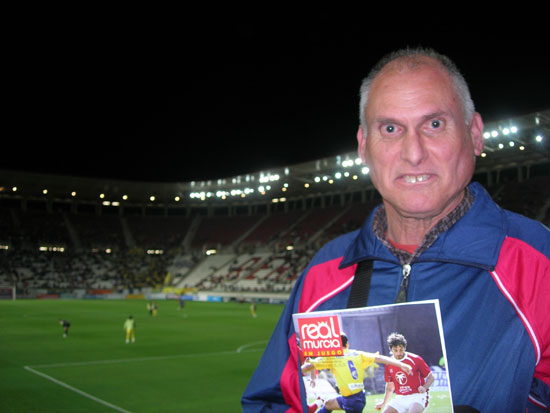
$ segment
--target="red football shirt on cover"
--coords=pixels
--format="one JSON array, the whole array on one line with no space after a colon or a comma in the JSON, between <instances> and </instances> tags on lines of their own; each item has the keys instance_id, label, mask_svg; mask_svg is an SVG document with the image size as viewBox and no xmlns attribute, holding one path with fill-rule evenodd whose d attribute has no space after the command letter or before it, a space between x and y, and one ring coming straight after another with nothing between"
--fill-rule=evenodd
<instances>
[{"instance_id":1,"label":"red football shirt on cover","mask_svg":"<svg viewBox=\"0 0 550 413\"><path fill-rule=\"evenodd\" d=\"M415 354L406 351L404 358L398 361L408 364L412 367L412 375L408 374L398 367L390 365L385 365L385 382L393 382L395 386L395 393L399 395L410 395L408 394L418 393L418 387L424 385L425 379L431 371L429 367L421 357Z\"/></svg>"}]
</instances>

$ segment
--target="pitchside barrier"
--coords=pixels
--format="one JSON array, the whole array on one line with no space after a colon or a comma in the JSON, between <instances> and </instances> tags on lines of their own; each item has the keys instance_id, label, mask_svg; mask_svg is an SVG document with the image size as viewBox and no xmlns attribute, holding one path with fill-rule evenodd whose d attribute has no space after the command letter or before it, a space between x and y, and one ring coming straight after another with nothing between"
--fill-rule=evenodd
<instances>
[{"instance_id":1,"label":"pitchside barrier","mask_svg":"<svg viewBox=\"0 0 550 413\"><path fill-rule=\"evenodd\" d=\"M274 293L259 293L247 292L243 293L235 292L215 292L179 291L182 289L166 289L160 292L156 291L151 291L136 293L127 291L119 292L107 290L75 290L68 292L53 291L52 290L38 290L26 291L25 294L18 294L18 298L53 299L83 299L106 300L119 300L123 299L136 300L180 300L212 302L249 302L253 301L258 303L283 304L288 300L288 294ZM11 298L8 288L5 291L5 298Z\"/></svg>"}]
</instances>

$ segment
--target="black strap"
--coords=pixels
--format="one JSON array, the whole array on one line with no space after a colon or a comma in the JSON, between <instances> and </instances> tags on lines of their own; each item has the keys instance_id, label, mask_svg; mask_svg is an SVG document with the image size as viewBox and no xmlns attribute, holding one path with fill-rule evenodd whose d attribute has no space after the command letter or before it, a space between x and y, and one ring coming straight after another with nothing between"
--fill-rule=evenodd
<instances>
[{"instance_id":1,"label":"black strap","mask_svg":"<svg viewBox=\"0 0 550 413\"><path fill-rule=\"evenodd\" d=\"M350 294L348 299L347 308L358 308L366 306L369 293L373 266L373 260L366 260L364 261L360 261L357 265L354 279L352 283Z\"/></svg>"},{"instance_id":2,"label":"black strap","mask_svg":"<svg viewBox=\"0 0 550 413\"><path fill-rule=\"evenodd\" d=\"M479 413L479 411L469 406L459 405L461 406L453 406L453 409L455 413Z\"/></svg>"}]
</instances>

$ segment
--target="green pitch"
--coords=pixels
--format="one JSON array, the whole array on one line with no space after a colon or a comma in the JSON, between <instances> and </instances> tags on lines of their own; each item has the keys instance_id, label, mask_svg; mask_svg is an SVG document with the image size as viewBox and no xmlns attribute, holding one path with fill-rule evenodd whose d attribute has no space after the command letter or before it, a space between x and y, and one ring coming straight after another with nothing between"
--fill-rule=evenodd
<instances>
[{"instance_id":1,"label":"green pitch","mask_svg":"<svg viewBox=\"0 0 550 413\"><path fill-rule=\"evenodd\" d=\"M256 319L251 316L248 304L187 302L183 311L179 310L177 301L156 301L159 311L156 317L149 316L144 300L19 300L15 301L0 301L0 411L5 412L209 412L217 411L240 412L240 397L255 367L283 309L281 305L258 305ZM131 314L136 320L136 343L125 345L125 336L122 328L124 321ZM71 322L68 338L63 339L63 328L57 322L60 317Z\"/></svg>"}]
</instances>

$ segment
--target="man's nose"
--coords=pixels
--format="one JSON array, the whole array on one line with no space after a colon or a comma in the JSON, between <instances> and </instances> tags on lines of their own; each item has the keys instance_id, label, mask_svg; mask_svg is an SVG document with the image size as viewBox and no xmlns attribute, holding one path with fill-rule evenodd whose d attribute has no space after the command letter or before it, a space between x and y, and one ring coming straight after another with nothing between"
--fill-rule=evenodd
<instances>
[{"instance_id":1,"label":"man's nose","mask_svg":"<svg viewBox=\"0 0 550 413\"><path fill-rule=\"evenodd\" d=\"M424 138L420 133L414 129L409 129L405 134L402 140L401 153L401 158L405 161L415 166L420 164L424 161L428 154L426 148Z\"/></svg>"}]
</instances>

